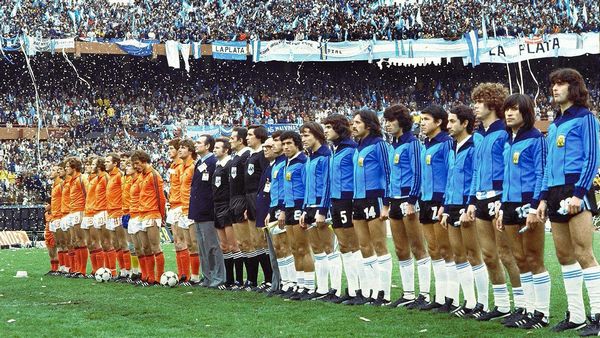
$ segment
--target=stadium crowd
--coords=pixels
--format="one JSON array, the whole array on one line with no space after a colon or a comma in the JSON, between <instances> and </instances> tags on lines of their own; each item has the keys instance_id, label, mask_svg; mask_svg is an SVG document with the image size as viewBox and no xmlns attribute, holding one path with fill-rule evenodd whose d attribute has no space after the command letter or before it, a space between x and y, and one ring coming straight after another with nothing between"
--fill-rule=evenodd
<instances>
[{"instance_id":1,"label":"stadium crowd","mask_svg":"<svg viewBox=\"0 0 600 338\"><path fill-rule=\"evenodd\" d=\"M460 71L450 64L438 67L434 73L429 67L409 68L392 67L381 70L374 65L356 68L351 72L321 64L303 65L277 64L269 65L257 64L250 67L227 67L215 61L208 61L192 78L182 77L148 60L128 59L116 61L113 57L90 57L75 61L81 75L90 81L89 88L71 73L63 71L68 67L61 58L36 58L41 69L46 69L49 75L38 79L40 103L45 127L66 128L67 132L40 143L41 162L37 162L35 141L0 141L0 157L4 164L5 175L0 174L0 201L7 204L24 203L38 203L44 199L48 164L68 155L100 153L115 147L129 148L133 144L143 144L145 149L159 149L170 135L164 128L171 124L176 131L192 125L230 127L236 125L287 123L299 124L312 120L318 121L332 113L341 113L350 117L353 111L362 107L370 107L380 112L391 103L403 103L417 116L420 109L432 103L441 104L446 110L458 103L468 104L474 78L493 80L507 77L504 66L483 65L474 70L459 67ZM0 126L37 126L34 93L27 77L4 63L6 76L0 87ZM541 90L538 96L536 112L538 119L552 119L553 110L550 95L545 89L547 79L539 78ZM600 100L600 78L593 72L583 72L590 75L587 81L593 103L592 110L598 112ZM548 61L531 62L535 73L542 72ZM526 92L534 96L537 89L533 80L527 79ZM156 167L162 174L166 173L168 161L163 157ZM130 72L121 77L113 75L115 68Z\"/></svg>"},{"instance_id":2,"label":"stadium crowd","mask_svg":"<svg viewBox=\"0 0 600 338\"><path fill-rule=\"evenodd\" d=\"M321 38L333 41L338 41L376 38L381 40L431 38L457 39L475 27L481 29L484 17L488 35L535 35L595 31L600 30L600 12L597 1L591 0L572 1L540 0L525 1L519 0L485 2L470 0L457 0L449 2L440 0L418 2L408 1L376 0L263 1L247 0L152 0L126 1L97 0L12 0L3 2L0 8L0 35L10 38L25 32L31 35L47 38L75 37L93 40L118 38L123 39L133 38L137 39L195 41L228 40L246 40L254 36L261 39L316 40Z\"/></svg>"}]
</instances>

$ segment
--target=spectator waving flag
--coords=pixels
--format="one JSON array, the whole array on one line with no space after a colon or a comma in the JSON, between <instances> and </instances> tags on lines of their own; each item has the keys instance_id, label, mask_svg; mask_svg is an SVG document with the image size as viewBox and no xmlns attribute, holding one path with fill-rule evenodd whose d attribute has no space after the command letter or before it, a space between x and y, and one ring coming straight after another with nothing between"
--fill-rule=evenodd
<instances>
[{"instance_id":1,"label":"spectator waving flag","mask_svg":"<svg viewBox=\"0 0 600 338\"><path fill-rule=\"evenodd\" d=\"M478 34L476 29L474 29L467 33L465 33L464 37L467 43L469 51L469 59L471 63L472 67L474 67L480 64L479 55L478 40Z\"/></svg>"}]
</instances>

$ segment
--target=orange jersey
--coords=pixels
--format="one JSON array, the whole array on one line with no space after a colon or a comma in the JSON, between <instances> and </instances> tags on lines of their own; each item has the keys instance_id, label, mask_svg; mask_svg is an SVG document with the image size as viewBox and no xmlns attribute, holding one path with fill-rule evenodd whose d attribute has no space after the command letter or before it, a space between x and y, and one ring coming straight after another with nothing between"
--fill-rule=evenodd
<instances>
[{"instance_id":1,"label":"orange jersey","mask_svg":"<svg viewBox=\"0 0 600 338\"><path fill-rule=\"evenodd\" d=\"M86 191L85 190L85 183L81 174L82 173L77 173L71 178L70 189L70 213L77 212L83 212L85 208Z\"/></svg>"},{"instance_id":2,"label":"orange jersey","mask_svg":"<svg viewBox=\"0 0 600 338\"><path fill-rule=\"evenodd\" d=\"M117 218L123 216L122 205L122 174L116 166L109 174L109 179L107 185L106 192L108 211L108 218Z\"/></svg>"},{"instance_id":3,"label":"orange jersey","mask_svg":"<svg viewBox=\"0 0 600 338\"><path fill-rule=\"evenodd\" d=\"M127 175L123 177L122 186L122 208L123 214L129 214L130 210L131 194L131 187L133 182L133 178L131 175Z\"/></svg>"},{"instance_id":4,"label":"orange jersey","mask_svg":"<svg viewBox=\"0 0 600 338\"><path fill-rule=\"evenodd\" d=\"M87 194L86 198L86 202L84 216L89 217L94 216L95 212L96 189L97 183L98 182L96 174L91 174L88 178L88 182L86 186Z\"/></svg>"},{"instance_id":5,"label":"orange jersey","mask_svg":"<svg viewBox=\"0 0 600 338\"><path fill-rule=\"evenodd\" d=\"M164 193L163 181L159 174L152 168L141 174L139 204L139 210L142 219L162 219L165 215L165 207L166 199Z\"/></svg>"},{"instance_id":6,"label":"orange jersey","mask_svg":"<svg viewBox=\"0 0 600 338\"><path fill-rule=\"evenodd\" d=\"M61 217L63 217L69 214L70 212L70 185L71 177L67 175L63 181L61 187Z\"/></svg>"},{"instance_id":7,"label":"orange jersey","mask_svg":"<svg viewBox=\"0 0 600 338\"><path fill-rule=\"evenodd\" d=\"M189 207L191 189L191 185L194 172L194 161L191 157L184 163L179 168L181 172L179 176L181 181L180 192L180 197L183 214L187 214Z\"/></svg>"},{"instance_id":8,"label":"orange jersey","mask_svg":"<svg viewBox=\"0 0 600 338\"><path fill-rule=\"evenodd\" d=\"M141 177L142 179L142 174L137 173L133 176L130 191L130 214L132 218L140 215L139 210L140 187Z\"/></svg>"},{"instance_id":9,"label":"orange jersey","mask_svg":"<svg viewBox=\"0 0 600 338\"><path fill-rule=\"evenodd\" d=\"M105 172L100 172L97 178L96 197L94 207L95 213L108 210L107 194L108 174Z\"/></svg>"},{"instance_id":10,"label":"orange jersey","mask_svg":"<svg viewBox=\"0 0 600 338\"><path fill-rule=\"evenodd\" d=\"M183 165L183 161L178 158L171 164L169 171L170 176L169 177L170 184L169 197L169 201L171 208L175 208L181 206L181 191L180 193L181 182L180 177L181 171L179 168Z\"/></svg>"},{"instance_id":11,"label":"orange jersey","mask_svg":"<svg viewBox=\"0 0 600 338\"><path fill-rule=\"evenodd\" d=\"M51 208L52 220L59 220L62 216L61 206L62 200L62 189L61 185L63 181L57 177L54 181L52 188L51 197Z\"/></svg>"}]
</instances>

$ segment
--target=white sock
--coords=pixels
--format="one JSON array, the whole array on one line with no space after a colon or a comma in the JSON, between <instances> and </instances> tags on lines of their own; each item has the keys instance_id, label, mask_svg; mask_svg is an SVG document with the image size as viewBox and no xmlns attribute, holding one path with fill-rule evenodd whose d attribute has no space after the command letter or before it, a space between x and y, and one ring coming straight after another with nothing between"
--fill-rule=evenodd
<instances>
[{"instance_id":1,"label":"white sock","mask_svg":"<svg viewBox=\"0 0 600 338\"><path fill-rule=\"evenodd\" d=\"M295 260L293 256L294 255L290 255L289 257L288 255L289 263L287 266L288 271L289 281L295 283L297 279L297 275L295 267Z\"/></svg>"},{"instance_id":2,"label":"white sock","mask_svg":"<svg viewBox=\"0 0 600 338\"><path fill-rule=\"evenodd\" d=\"M532 313L535 309L535 293L534 289L532 272L520 273L521 286L523 290L525 299L525 306L527 313ZM516 298L514 302L516 303ZM517 306L515 303L515 308ZM514 288L513 291L514 294Z\"/></svg>"},{"instance_id":3,"label":"white sock","mask_svg":"<svg viewBox=\"0 0 600 338\"><path fill-rule=\"evenodd\" d=\"M472 267L473 271L475 285L477 292L477 302L483 305L484 311L488 311L489 299L489 277L487 268L484 263Z\"/></svg>"},{"instance_id":4,"label":"white sock","mask_svg":"<svg viewBox=\"0 0 600 338\"><path fill-rule=\"evenodd\" d=\"M121 269L120 272L120 276L126 277L129 276L129 271L125 269Z\"/></svg>"},{"instance_id":5,"label":"white sock","mask_svg":"<svg viewBox=\"0 0 600 338\"><path fill-rule=\"evenodd\" d=\"M391 296L391 280L393 267L391 254L387 254L382 256L378 256L377 259L379 264L380 278L380 290L384 290L384 299L390 302Z\"/></svg>"},{"instance_id":6,"label":"white sock","mask_svg":"<svg viewBox=\"0 0 600 338\"><path fill-rule=\"evenodd\" d=\"M190 281L196 282L200 281L200 276L198 275L191 274L190 279Z\"/></svg>"},{"instance_id":7,"label":"white sock","mask_svg":"<svg viewBox=\"0 0 600 338\"><path fill-rule=\"evenodd\" d=\"M315 273L314 271L312 272L304 272L304 280L305 288L309 290L309 293L311 293L315 291Z\"/></svg>"},{"instance_id":8,"label":"white sock","mask_svg":"<svg viewBox=\"0 0 600 338\"><path fill-rule=\"evenodd\" d=\"M435 291L436 289L435 298L435 302L439 304L445 304L446 290L447 286L446 285L447 279L445 263L444 259L440 259L432 261L434 275L435 281Z\"/></svg>"},{"instance_id":9,"label":"white sock","mask_svg":"<svg viewBox=\"0 0 600 338\"><path fill-rule=\"evenodd\" d=\"M320 294L325 294L329 291L328 284L328 263L327 254L323 252L324 253L319 253L314 255L314 262L315 270L317 277L317 292Z\"/></svg>"},{"instance_id":10,"label":"white sock","mask_svg":"<svg viewBox=\"0 0 600 338\"><path fill-rule=\"evenodd\" d=\"M285 257L283 258L278 258L277 261L278 266L280 273L280 279L281 277L282 284L289 282L289 278L288 269L286 265L289 257Z\"/></svg>"},{"instance_id":11,"label":"white sock","mask_svg":"<svg viewBox=\"0 0 600 338\"><path fill-rule=\"evenodd\" d=\"M500 312L510 312L510 299L508 289L506 283L502 284L492 285L494 298L494 303Z\"/></svg>"},{"instance_id":12,"label":"white sock","mask_svg":"<svg viewBox=\"0 0 600 338\"><path fill-rule=\"evenodd\" d=\"M426 301L429 302L430 300L431 273L431 257L426 257L417 261L417 267L419 287L419 294L425 296Z\"/></svg>"},{"instance_id":13,"label":"white sock","mask_svg":"<svg viewBox=\"0 0 600 338\"><path fill-rule=\"evenodd\" d=\"M380 280L379 265L377 262L377 255L370 256L372 257L363 258L363 265L364 273L366 281L366 288L367 289L363 288L363 296L367 297L376 297L377 293L380 289L379 282Z\"/></svg>"},{"instance_id":14,"label":"white sock","mask_svg":"<svg viewBox=\"0 0 600 338\"><path fill-rule=\"evenodd\" d=\"M296 282L299 290L300 290L305 288L304 271L297 271L296 269Z\"/></svg>"},{"instance_id":15,"label":"white sock","mask_svg":"<svg viewBox=\"0 0 600 338\"><path fill-rule=\"evenodd\" d=\"M356 266L354 253L350 252L341 254L345 273L347 279L348 295L352 297L356 297L356 292L359 288L358 272Z\"/></svg>"},{"instance_id":16,"label":"white sock","mask_svg":"<svg viewBox=\"0 0 600 338\"><path fill-rule=\"evenodd\" d=\"M342 265L341 254L339 251L335 251L329 254L328 253L329 275L331 288L336 290L336 294L338 297L341 296L342 282Z\"/></svg>"},{"instance_id":17,"label":"white sock","mask_svg":"<svg viewBox=\"0 0 600 338\"><path fill-rule=\"evenodd\" d=\"M446 280L447 278L446 287L446 297L451 298L454 306L459 306L460 289L458 275L456 267L455 262L446 262Z\"/></svg>"},{"instance_id":18,"label":"white sock","mask_svg":"<svg viewBox=\"0 0 600 338\"><path fill-rule=\"evenodd\" d=\"M570 313L570 321L577 324L582 323L586 321L584 304L583 299L583 292L582 288L583 284L583 273L580 264L577 262L570 265L561 265L565 289L568 305L568 310Z\"/></svg>"},{"instance_id":19,"label":"white sock","mask_svg":"<svg viewBox=\"0 0 600 338\"><path fill-rule=\"evenodd\" d=\"M472 268L469 262L467 262L456 264L457 273L463 293L464 299L466 303L466 308L473 309L476 305L477 301L476 300L474 285L474 278Z\"/></svg>"},{"instance_id":20,"label":"white sock","mask_svg":"<svg viewBox=\"0 0 600 338\"><path fill-rule=\"evenodd\" d=\"M403 298L411 300L415 298L414 281L414 262L412 257L407 260L399 261L399 269L400 271L403 290Z\"/></svg>"},{"instance_id":21,"label":"white sock","mask_svg":"<svg viewBox=\"0 0 600 338\"><path fill-rule=\"evenodd\" d=\"M549 317L551 284L551 279L549 273L546 271L539 274L533 275L533 284L535 296L535 309L540 312L544 313L545 317ZM598 273L598 278L600 278L600 273ZM584 280L585 278L585 271L584 273ZM587 280L586 283L587 286Z\"/></svg>"},{"instance_id":22,"label":"white sock","mask_svg":"<svg viewBox=\"0 0 600 338\"><path fill-rule=\"evenodd\" d=\"M600 313L600 266L593 266L595 267L590 267L583 270L583 276L588 294L592 316Z\"/></svg>"},{"instance_id":23,"label":"white sock","mask_svg":"<svg viewBox=\"0 0 600 338\"><path fill-rule=\"evenodd\" d=\"M354 253L355 257L354 256L354 261L356 268L357 273L358 271L359 287L363 296L368 297L369 291L370 293L369 286L367 280L368 279L365 273L365 268L364 268L362 252L359 250Z\"/></svg>"},{"instance_id":24,"label":"white sock","mask_svg":"<svg viewBox=\"0 0 600 338\"><path fill-rule=\"evenodd\" d=\"M527 303L526 302L525 293L524 295L524 290L521 285L521 287L512 287L513 300L515 309L516 308L526 308Z\"/></svg>"}]
</instances>

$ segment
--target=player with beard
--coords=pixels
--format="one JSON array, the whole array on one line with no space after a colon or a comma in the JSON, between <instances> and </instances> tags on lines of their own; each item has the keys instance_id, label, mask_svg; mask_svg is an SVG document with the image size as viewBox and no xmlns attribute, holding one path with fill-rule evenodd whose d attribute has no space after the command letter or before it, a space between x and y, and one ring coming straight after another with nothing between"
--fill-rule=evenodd
<instances>
[{"instance_id":1,"label":"player with beard","mask_svg":"<svg viewBox=\"0 0 600 338\"><path fill-rule=\"evenodd\" d=\"M598 212L592 185L600 164L600 149L599 124L597 119L589 109L589 92L580 73L573 69L557 69L549 75L554 102L560 108L560 112L549 127L547 140L548 148L548 155L542 186L541 201L537 211L539 219L545 220L546 211L552 225L552 232L558 260L561 265L568 305L568 311L565 319L553 327L553 331L558 332L585 326L585 310L581 285L585 282L590 304L591 315L587 324L580 332L580 336L598 336L600 332L600 268L593 252L594 227L591 218Z\"/></svg>"},{"instance_id":2,"label":"player with beard","mask_svg":"<svg viewBox=\"0 0 600 338\"><path fill-rule=\"evenodd\" d=\"M357 293L353 304L357 305L367 303L377 306L390 304L391 290L392 260L387 248L386 227L384 222L388 219L389 207L383 201L389 197L390 176L389 147L383 139L383 135L378 117L374 110L362 109L354 113L352 124L353 135L359 144L353 158L354 168L353 221L358 240L363 257L363 266L361 282L361 290L364 296Z\"/></svg>"},{"instance_id":3,"label":"player with beard","mask_svg":"<svg viewBox=\"0 0 600 338\"><path fill-rule=\"evenodd\" d=\"M489 286L482 276L484 268L478 267L473 267L476 286L479 298L483 306L483 310L472 315L479 320L484 321L493 320L510 316L510 299L505 277L504 266L509 275L514 296L515 308L525 307L525 301L522 287L522 283L531 283L530 277L524 275L520 277L505 234L497 231L493 223L496 219L502 193L504 173L504 146L508 137L503 119L504 115L501 109L508 92L502 84L494 83L483 83L474 88L471 97L474 102L474 111L480 123L477 133L483 136L482 140L475 148L473 178L468 208L463 220L467 222L475 222L483 258L493 289L495 306L492 310L486 313L488 304L486 292Z\"/></svg>"},{"instance_id":4,"label":"player with beard","mask_svg":"<svg viewBox=\"0 0 600 338\"><path fill-rule=\"evenodd\" d=\"M392 137L391 144L392 148L390 156L391 161L390 214L390 223L392 236L398 260L403 290L402 297L390 304L390 307L397 307L427 303L429 299L431 268L431 259L425 247L425 241L423 231L419 219L418 199L421 191L421 152L422 148L420 142L412 133L413 122L408 109L402 105L393 105L384 111L385 126L387 131ZM417 262L417 270L419 278L419 300L415 299L414 262L411 252Z\"/></svg>"},{"instance_id":5,"label":"player with beard","mask_svg":"<svg viewBox=\"0 0 600 338\"><path fill-rule=\"evenodd\" d=\"M245 216L248 220L249 232L252 242L252 246L256 253L256 257L263 271L264 281L254 289L255 291L262 292L270 288L272 279L272 269L268 253L266 239L261 229L256 227L256 201L259 182L263 172L269 164L264 155L262 145L268 137L268 133L265 127L258 125L252 125L248 128L247 143L251 150L245 165L244 178L244 185L245 189L247 206ZM252 276L249 279L252 283L257 284L257 276ZM258 273L258 267L255 272Z\"/></svg>"},{"instance_id":6,"label":"player with beard","mask_svg":"<svg viewBox=\"0 0 600 338\"><path fill-rule=\"evenodd\" d=\"M300 129L304 149L309 155L306 165L306 188L304 204L304 212L299 224L307 231L315 262L315 271L317 275L317 300L329 300L336 301L335 297L341 296L341 281L342 265L339 251L334 251L333 234L325 220L329 211L330 201L330 179L329 166L331 151L326 143L324 131L321 125L315 122L305 122ZM329 280L331 280L331 288L329 288Z\"/></svg>"}]
</instances>

